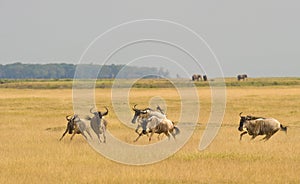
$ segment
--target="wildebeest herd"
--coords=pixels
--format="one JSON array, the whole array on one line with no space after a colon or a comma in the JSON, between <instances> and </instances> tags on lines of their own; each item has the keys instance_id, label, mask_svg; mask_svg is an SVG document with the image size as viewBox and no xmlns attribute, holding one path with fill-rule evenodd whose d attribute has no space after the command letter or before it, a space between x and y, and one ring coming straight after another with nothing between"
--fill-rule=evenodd
<instances>
[{"instance_id":1,"label":"wildebeest herd","mask_svg":"<svg viewBox=\"0 0 300 184\"><path fill-rule=\"evenodd\" d=\"M175 140L175 136L179 134L180 132L179 128L175 126L174 122L167 118L167 116L158 104L157 108L155 110L148 107L143 109L136 109L137 104L131 109L135 112L131 122L133 124L137 124L135 131L138 135L134 142L138 141L141 136L146 134L149 138L149 143L154 133L158 134L158 139L161 134L166 135L170 140L170 134ZM106 142L106 138L105 134L107 126L107 121L103 118L108 114L108 110L105 106L106 112L103 113L99 111L93 111L92 112L93 108L90 109L90 113L94 115L91 117L87 115L83 118L80 118L77 114L66 116L67 123L67 127L60 139L61 141L67 132L72 135L70 139L72 140L75 134L79 134L83 135L85 139L88 139L87 134L92 140L91 129L97 136L99 142ZM248 134L254 139L256 137L260 135L266 135L262 140L268 140L272 136L279 130L287 131L287 127L282 125L279 121L273 118L257 117L249 115L245 116L241 116L242 113L240 113L240 122L238 130L242 132L240 135L240 140L242 140L243 135ZM207 80L207 75L202 75L194 74L192 77L192 81ZM245 74L237 76L237 80L245 80L248 76Z\"/></svg>"},{"instance_id":2,"label":"wildebeest herd","mask_svg":"<svg viewBox=\"0 0 300 184\"><path fill-rule=\"evenodd\" d=\"M99 142L102 142L100 135L102 134L104 143L106 142L106 138L105 134L107 125L107 122L103 117L107 115L108 114L108 110L105 106L106 112L103 113L99 111L96 111L92 112L93 108L90 109L90 113L93 114L93 117L87 116L84 118L80 118L77 114L71 115L66 116L67 123L67 127L60 140L64 137L67 132L72 135L70 139L71 139L71 141L75 134L79 134L83 135L86 139L88 139L84 132L86 132L92 140L92 137L91 132L87 125L89 124L95 134L97 135Z\"/></svg>"},{"instance_id":3,"label":"wildebeest herd","mask_svg":"<svg viewBox=\"0 0 300 184\"><path fill-rule=\"evenodd\" d=\"M173 138L180 133L179 128L175 126L174 122L168 119L166 115L160 107L161 106L157 106L156 110L150 109L152 108L138 109L136 108L137 104L131 109L135 112L131 123L137 123L137 127L135 131L139 136L133 141L135 142L143 135L147 135L149 138L149 143L154 133L157 133L158 135L163 134L167 136L170 140L170 133ZM102 142L100 135L104 136L103 137L103 142L106 143L106 138L105 133L107 125L107 121L103 117L108 114L108 110L105 106L106 112L102 113L100 111L96 111L92 112L93 107L90 109L90 113L93 114L93 117L87 116L84 118L80 118L77 114L66 116L67 121L67 127L60 140L64 137L67 132L72 135L70 139L72 140L75 134L82 134L87 141L88 137L84 134L87 133L92 140L93 138L91 132L87 125L89 124L91 128L98 138L100 143Z\"/></svg>"},{"instance_id":4,"label":"wildebeest herd","mask_svg":"<svg viewBox=\"0 0 300 184\"><path fill-rule=\"evenodd\" d=\"M133 141L136 142L143 135L147 135L149 138L149 143L154 133L158 134L158 139L160 134L165 134L170 140L170 134L174 139L180 132L179 128L175 126L174 122L168 119L166 115L163 111L159 106L154 110L150 108L138 109L136 108L137 104L131 109L134 111L134 115L131 121L132 124L137 124L135 131L139 136ZM90 109L90 113L93 114L93 117L87 116L82 119L77 115L72 115L66 116L67 123L67 127L60 140L64 137L67 132L72 135L70 139L72 140L75 134L79 134L83 135L85 139L88 139L85 133L87 133L92 140L91 130L87 127L88 123L95 134L96 134L100 143L103 142L99 135L102 135L104 144L106 142L106 138L105 133L107 125L107 121L103 117L108 114L108 110L105 106L106 112L103 113L99 111L92 111L93 108ZM266 135L261 139L266 141L272 137L277 131L281 130L287 132L287 127L282 125L279 121L273 118L258 117L249 115L245 116L241 116L243 113L239 113L240 121L239 125L238 130L242 132L240 135L240 140L242 140L243 135L248 134L252 136L251 140L255 138L260 135Z\"/></svg>"}]
</instances>

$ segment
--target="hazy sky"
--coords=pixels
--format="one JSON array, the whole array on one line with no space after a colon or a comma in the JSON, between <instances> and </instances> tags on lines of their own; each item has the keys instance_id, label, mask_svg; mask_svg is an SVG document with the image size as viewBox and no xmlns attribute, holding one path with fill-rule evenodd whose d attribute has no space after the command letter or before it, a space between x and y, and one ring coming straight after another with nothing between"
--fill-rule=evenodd
<instances>
[{"instance_id":1,"label":"hazy sky","mask_svg":"<svg viewBox=\"0 0 300 184\"><path fill-rule=\"evenodd\" d=\"M129 21L147 19L158 19L171 21L183 25L198 34L209 46L218 59L225 76L235 76L240 73L246 73L250 76L257 77L282 76L300 76L300 1L264 1L258 0L244 1L238 0L232 1L228 0L224 1L140 1L63 1L59 0L39 1L30 0L24 1L0 0L0 64L5 64L17 62L28 63L78 63L83 53L94 39L94 50L89 53L92 57L82 57L87 62L99 63L104 62L98 54L109 54L109 49L103 47L103 43L108 47L117 49L125 43L139 39L158 39L165 42L153 42L137 43L120 50L106 63L115 63L147 65L167 68L173 75L179 74L183 77L185 71L187 75L197 72L191 61L184 52L173 45L165 44L173 41L192 53L203 68L199 73L207 73L215 76L219 75L214 59L206 45L195 40L192 33L165 22L146 22L146 24L131 24L116 30L116 34L107 33L104 41L96 38L109 29L113 27Z\"/></svg>"}]
</instances>

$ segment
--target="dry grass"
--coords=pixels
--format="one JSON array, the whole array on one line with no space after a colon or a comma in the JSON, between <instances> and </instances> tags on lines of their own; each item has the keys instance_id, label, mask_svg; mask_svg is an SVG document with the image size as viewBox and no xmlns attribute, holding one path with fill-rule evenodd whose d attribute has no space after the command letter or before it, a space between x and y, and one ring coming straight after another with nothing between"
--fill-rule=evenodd
<instances>
[{"instance_id":1,"label":"dry grass","mask_svg":"<svg viewBox=\"0 0 300 184\"><path fill-rule=\"evenodd\" d=\"M72 91L68 89L55 90L0 89L1 94L0 99L0 133L1 137L0 152L0 183L300 183L300 136L299 132L300 124L300 115L300 86L290 86L288 87L254 87L240 88L236 87L227 89L227 105L226 112L222 126L215 140L206 150L201 152L197 150L204 126L209 117L210 105L210 88L199 88L198 90L201 101L201 116L194 134L187 144L173 156L159 163L143 166L130 166L116 163L106 159L93 150L81 136L75 136L73 142L69 141L69 134L62 142L57 141L65 129L65 115L72 113ZM258 140L250 141L250 136L244 136L243 142L239 142L239 133L237 129L239 121L238 113L242 111L246 114L275 117L285 125L289 126L287 135L282 132L277 132L268 142L262 142ZM131 104L137 103L147 105L152 96L158 95L164 98L168 106L168 116L177 119L176 111L179 105L177 92L173 89L135 89L130 92L130 100ZM124 132L124 127L119 124L112 109L107 118L110 122L109 129L125 141L130 142L137 136L133 130ZM96 89L97 107L108 105L111 109L110 89ZM140 144L147 143L147 138L143 137Z\"/></svg>"}]
</instances>

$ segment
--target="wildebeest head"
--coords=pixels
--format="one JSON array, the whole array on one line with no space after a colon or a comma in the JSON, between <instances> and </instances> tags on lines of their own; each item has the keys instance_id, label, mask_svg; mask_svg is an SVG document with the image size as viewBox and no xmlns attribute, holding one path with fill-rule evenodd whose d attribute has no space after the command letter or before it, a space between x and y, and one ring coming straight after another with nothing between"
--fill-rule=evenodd
<instances>
[{"instance_id":1,"label":"wildebeest head","mask_svg":"<svg viewBox=\"0 0 300 184\"><path fill-rule=\"evenodd\" d=\"M262 117L258 117L250 115L245 116L241 116L242 112L239 114L240 118L240 122L238 130L241 131L243 131L243 127L246 122L251 120L264 119L266 118Z\"/></svg>"},{"instance_id":2,"label":"wildebeest head","mask_svg":"<svg viewBox=\"0 0 300 184\"><path fill-rule=\"evenodd\" d=\"M135 112L132 120L131 123L134 123L132 124L136 123L137 118L142 115L145 114L147 114L147 109L141 110L136 108L137 104L135 104L133 108L132 108L134 112Z\"/></svg>"},{"instance_id":3,"label":"wildebeest head","mask_svg":"<svg viewBox=\"0 0 300 184\"><path fill-rule=\"evenodd\" d=\"M103 107L107 110L105 111L107 112L101 113L101 111L96 111L94 112L92 111L93 107L90 109L90 113L95 114L93 115L100 117L98 118L102 119L102 117L107 115L108 113L108 108L107 107Z\"/></svg>"},{"instance_id":4,"label":"wildebeest head","mask_svg":"<svg viewBox=\"0 0 300 184\"><path fill-rule=\"evenodd\" d=\"M67 125L67 129L69 134L72 134L74 129L75 123L74 122L75 116L68 115L67 117L66 115L66 120L68 121Z\"/></svg>"},{"instance_id":5,"label":"wildebeest head","mask_svg":"<svg viewBox=\"0 0 300 184\"><path fill-rule=\"evenodd\" d=\"M243 126L247 119L247 117L243 116L241 116L242 112L239 114L240 118L240 122L238 130L241 131L243 131Z\"/></svg>"}]
</instances>

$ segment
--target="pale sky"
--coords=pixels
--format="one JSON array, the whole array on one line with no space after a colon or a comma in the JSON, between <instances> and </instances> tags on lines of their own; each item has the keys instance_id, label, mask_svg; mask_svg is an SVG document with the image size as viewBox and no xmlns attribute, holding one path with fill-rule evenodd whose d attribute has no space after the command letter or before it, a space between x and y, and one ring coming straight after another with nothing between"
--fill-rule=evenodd
<instances>
[{"instance_id":1,"label":"pale sky","mask_svg":"<svg viewBox=\"0 0 300 184\"><path fill-rule=\"evenodd\" d=\"M0 0L0 64L5 64L17 62L28 63L70 63L77 64L84 52L93 40L111 28L130 21L146 19L152 19L170 21L190 29L202 38L209 46L217 58L225 77L235 76L241 73L246 73L252 77L300 76L300 1L263 1L259 0L243 1L239 0L213 1L140 1L77 1L69 0L65 1L57 0L46 1L34 0L21 1L9 0ZM146 27L142 24L132 24L128 27L122 27L117 34L108 34L104 44L116 49L122 46L123 41L134 41L138 39L148 39L153 37L168 42L173 40L185 49L196 55L197 60L204 69L198 73L207 73L215 77L221 75L212 55L206 45L200 41L196 43L192 33L187 31L183 33L180 27L173 27L167 24L146 22ZM148 42L139 44L134 44L119 51L106 63L141 65L163 67L169 70L173 76L177 74L184 76L184 72L188 75L198 72L190 63L189 59L181 50L166 44ZM104 54L107 48L100 46L101 40L96 40L99 46L88 54L92 54L83 58L86 62L101 63L104 62L98 54ZM136 31L131 31L133 27Z\"/></svg>"}]
</instances>

